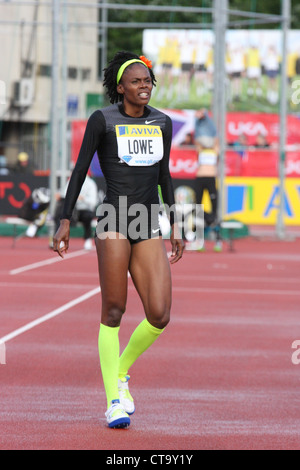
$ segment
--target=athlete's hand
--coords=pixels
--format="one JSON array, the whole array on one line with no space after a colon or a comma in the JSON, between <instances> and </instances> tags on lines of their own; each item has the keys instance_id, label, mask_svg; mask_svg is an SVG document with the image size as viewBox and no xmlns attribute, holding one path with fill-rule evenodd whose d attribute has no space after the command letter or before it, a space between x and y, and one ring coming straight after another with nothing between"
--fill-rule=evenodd
<instances>
[{"instance_id":1,"label":"athlete's hand","mask_svg":"<svg viewBox=\"0 0 300 470\"><path fill-rule=\"evenodd\" d=\"M185 247L184 241L183 241L177 225L176 223L172 228L172 233L170 238L172 247L171 264L175 264L177 262L182 258Z\"/></svg>"},{"instance_id":2,"label":"athlete's hand","mask_svg":"<svg viewBox=\"0 0 300 470\"><path fill-rule=\"evenodd\" d=\"M53 250L58 253L61 258L64 258L64 254L68 254L67 253L69 247L70 229L70 222L68 219L64 219L60 221L60 226L54 236L53 241Z\"/></svg>"}]
</instances>

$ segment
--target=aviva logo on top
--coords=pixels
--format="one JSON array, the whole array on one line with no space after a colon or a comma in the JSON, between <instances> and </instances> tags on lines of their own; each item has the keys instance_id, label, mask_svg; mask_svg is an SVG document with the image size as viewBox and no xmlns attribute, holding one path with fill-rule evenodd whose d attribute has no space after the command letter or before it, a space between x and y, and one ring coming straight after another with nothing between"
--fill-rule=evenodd
<instances>
[{"instance_id":1,"label":"aviva logo on top","mask_svg":"<svg viewBox=\"0 0 300 470\"><path fill-rule=\"evenodd\" d=\"M272 178L226 178L226 206L225 208L226 218L236 217L242 222L248 224L257 224L274 225L277 220L280 203L280 191L278 179ZM285 221L286 225L300 225L300 179L287 178L285 184L284 199Z\"/></svg>"},{"instance_id":2,"label":"aviva logo on top","mask_svg":"<svg viewBox=\"0 0 300 470\"><path fill-rule=\"evenodd\" d=\"M160 127L159 126L137 125L117 125L116 127L117 137L127 136L134 137L162 137L162 132Z\"/></svg>"}]
</instances>

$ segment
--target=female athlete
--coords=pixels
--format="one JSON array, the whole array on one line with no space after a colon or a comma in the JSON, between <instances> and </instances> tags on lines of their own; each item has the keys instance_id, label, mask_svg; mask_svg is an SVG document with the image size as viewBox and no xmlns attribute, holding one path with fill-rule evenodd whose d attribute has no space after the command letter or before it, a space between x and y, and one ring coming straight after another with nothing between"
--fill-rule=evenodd
<instances>
[{"instance_id":1,"label":"female athlete","mask_svg":"<svg viewBox=\"0 0 300 470\"><path fill-rule=\"evenodd\" d=\"M88 121L79 156L70 181L59 228L54 238L53 248L62 258L69 248L70 222L72 212L94 155L97 151L107 186L106 198L100 212L95 240L97 252L102 300L102 310L99 337L99 350L101 370L107 399L107 410L105 414L109 428L124 428L130 425L130 416L136 409L128 387L129 370L139 356L149 348L164 330L170 320L171 296L171 279L170 264L176 263L183 255L184 245L177 228L175 211L170 212L172 255L169 262L158 221L159 207L158 185L160 186L164 203L170 207L175 206L173 187L169 169L169 158L172 135L172 123L169 117L148 105L156 80L151 68L151 61L127 52L118 52L105 70L104 83L112 105L94 113ZM146 317L137 327L120 357L119 332L122 316L126 309L128 277L129 272L142 302Z\"/></svg>"}]
</instances>

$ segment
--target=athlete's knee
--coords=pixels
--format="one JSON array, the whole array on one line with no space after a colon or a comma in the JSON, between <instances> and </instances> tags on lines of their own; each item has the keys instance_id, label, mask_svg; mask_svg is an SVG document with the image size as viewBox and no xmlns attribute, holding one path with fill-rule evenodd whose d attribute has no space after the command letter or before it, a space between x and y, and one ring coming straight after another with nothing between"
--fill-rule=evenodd
<instances>
[{"instance_id":1,"label":"athlete's knee","mask_svg":"<svg viewBox=\"0 0 300 470\"><path fill-rule=\"evenodd\" d=\"M102 324L103 322L106 326L113 327L117 327L120 325L122 317L125 312L125 306L124 308L116 305L112 305L102 310Z\"/></svg>"},{"instance_id":2,"label":"athlete's knee","mask_svg":"<svg viewBox=\"0 0 300 470\"><path fill-rule=\"evenodd\" d=\"M147 316L150 323L155 327L159 329L163 329L166 328L170 321L170 309L168 308L155 308L157 309L151 311Z\"/></svg>"},{"instance_id":3,"label":"athlete's knee","mask_svg":"<svg viewBox=\"0 0 300 470\"><path fill-rule=\"evenodd\" d=\"M163 329L167 327L170 321L170 311L167 316L166 314L163 318L162 318L160 322L160 326L157 328L162 329Z\"/></svg>"}]
</instances>

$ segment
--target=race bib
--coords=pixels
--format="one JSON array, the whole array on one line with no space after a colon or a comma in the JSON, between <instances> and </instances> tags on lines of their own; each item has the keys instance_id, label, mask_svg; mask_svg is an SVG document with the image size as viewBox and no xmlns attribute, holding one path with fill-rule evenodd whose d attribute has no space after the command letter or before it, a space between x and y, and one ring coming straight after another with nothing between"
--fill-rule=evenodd
<instances>
[{"instance_id":1,"label":"race bib","mask_svg":"<svg viewBox=\"0 0 300 470\"><path fill-rule=\"evenodd\" d=\"M205 165L216 166L217 164L217 162L218 156L215 151L211 150L205 150L201 152L200 152L198 160L199 165Z\"/></svg>"},{"instance_id":2,"label":"race bib","mask_svg":"<svg viewBox=\"0 0 300 470\"><path fill-rule=\"evenodd\" d=\"M134 125L116 125L116 132L118 148L118 155L121 161L130 166L151 166L162 160L164 152L162 132L160 126Z\"/></svg>"}]
</instances>

